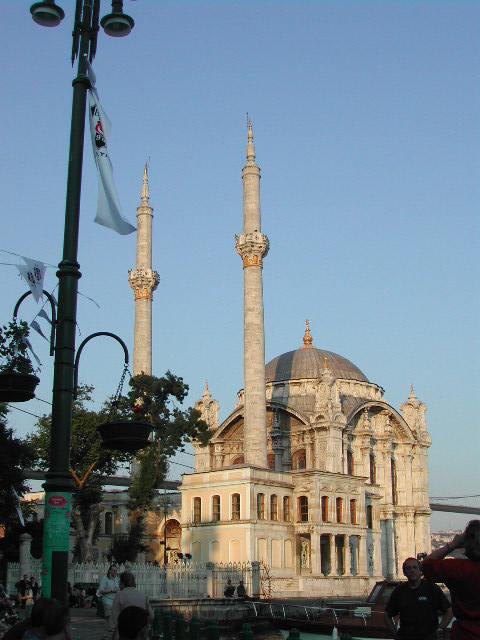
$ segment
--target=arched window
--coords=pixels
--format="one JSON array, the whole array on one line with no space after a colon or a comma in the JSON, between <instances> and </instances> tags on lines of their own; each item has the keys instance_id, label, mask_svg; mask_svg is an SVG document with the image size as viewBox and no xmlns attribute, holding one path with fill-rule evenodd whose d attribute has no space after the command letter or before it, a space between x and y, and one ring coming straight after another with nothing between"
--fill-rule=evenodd
<instances>
[{"instance_id":1,"label":"arched window","mask_svg":"<svg viewBox=\"0 0 480 640\"><path fill-rule=\"evenodd\" d=\"M298 499L298 521L303 522L308 522L308 497L306 496L299 496Z\"/></svg>"},{"instance_id":2,"label":"arched window","mask_svg":"<svg viewBox=\"0 0 480 640\"><path fill-rule=\"evenodd\" d=\"M306 452L304 448L295 452L292 456L292 470L298 470L306 468Z\"/></svg>"},{"instance_id":3,"label":"arched window","mask_svg":"<svg viewBox=\"0 0 480 640\"><path fill-rule=\"evenodd\" d=\"M352 451L349 449L347 449L347 474L353 477L354 473L354 463Z\"/></svg>"},{"instance_id":4,"label":"arched window","mask_svg":"<svg viewBox=\"0 0 480 640\"><path fill-rule=\"evenodd\" d=\"M343 522L343 500L341 497L337 497L336 500L336 521L339 523Z\"/></svg>"},{"instance_id":5,"label":"arched window","mask_svg":"<svg viewBox=\"0 0 480 640\"><path fill-rule=\"evenodd\" d=\"M239 465L244 463L244 457L245 456L241 455L235 458L232 463L232 467L234 465Z\"/></svg>"},{"instance_id":6,"label":"arched window","mask_svg":"<svg viewBox=\"0 0 480 640\"><path fill-rule=\"evenodd\" d=\"M392 501L393 505L397 505L397 485L396 466L394 461L392 457L391 462L391 471L392 493Z\"/></svg>"},{"instance_id":7,"label":"arched window","mask_svg":"<svg viewBox=\"0 0 480 640\"><path fill-rule=\"evenodd\" d=\"M232 495L232 520L240 520L240 494L236 493Z\"/></svg>"},{"instance_id":8,"label":"arched window","mask_svg":"<svg viewBox=\"0 0 480 640\"><path fill-rule=\"evenodd\" d=\"M350 502L350 522L352 525L356 525L357 523L356 503L356 499L351 499Z\"/></svg>"},{"instance_id":9,"label":"arched window","mask_svg":"<svg viewBox=\"0 0 480 640\"><path fill-rule=\"evenodd\" d=\"M369 471L369 475L370 483L372 484L376 484L376 469L375 458L373 454L370 454L369 459L369 464L370 466Z\"/></svg>"},{"instance_id":10,"label":"arched window","mask_svg":"<svg viewBox=\"0 0 480 640\"><path fill-rule=\"evenodd\" d=\"M270 519L276 521L278 520L278 499L277 495L271 495L270 500Z\"/></svg>"},{"instance_id":11,"label":"arched window","mask_svg":"<svg viewBox=\"0 0 480 640\"><path fill-rule=\"evenodd\" d=\"M257 493L257 518L260 519L265 519L265 497L263 493L259 493L258 495Z\"/></svg>"},{"instance_id":12,"label":"arched window","mask_svg":"<svg viewBox=\"0 0 480 640\"><path fill-rule=\"evenodd\" d=\"M196 523L200 523L201 521L201 498L199 497L195 497L193 503L193 522Z\"/></svg>"},{"instance_id":13,"label":"arched window","mask_svg":"<svg viewBox=\"0 0 480 640\"><path fill-rule=\"evenodd\" d=\"M274 470L275 468L275 455L274 453L271 453L267 454L267 460L268 468Z\"/></svg>"},{"instance_id":14,"label":"arched window","mask_svg":"<svg viewBox=\"0 0 480 640\"><path fill-rule=\"evenodd\" d=\"M328 497L326 496L322 496L321 501L321 502L322 522L327 522L329 521L328 510Z\"/></svg>"},{"instance_id":15,"label":"arched window","mask_svg":"<svg viewBox=\"0 0 480 640\"><path fill-rule=\"evenodd\" d=\"M286 523L291 521L290 506L290 497L288 496L284 496L283 499L283 519Z\"/></svg>"},{"instance_id":16,"label":"arched window","mask_svg":"<svg viewBox=\"0 0 480 640\"><path fill-rule=\"evenodd\" d=\"M111 512L106 512L104 517L105 533L105 534L110 535L113 533L113 513Z\"/></svg>"},{"instance_id":17,"label":"arched window","mask_svg":"<svg viewBox=\"0 0 480 640\"><path fill-rule=\"evenodd\" d=\"M212 497L212 520L215 521L220 521L220 497L219 495L215 495L213 496Z\"/></svg>"},{"instance_id":18,"label":"arched window","mask_svg":"<svg viewBox=\"0 0 480 640\"><path fill-rule=\"evenodd\" d=\"M371 505L367 505L366 510L366 522L368 530L373 528L373 509Z\"/></svg>"}]
</instances>

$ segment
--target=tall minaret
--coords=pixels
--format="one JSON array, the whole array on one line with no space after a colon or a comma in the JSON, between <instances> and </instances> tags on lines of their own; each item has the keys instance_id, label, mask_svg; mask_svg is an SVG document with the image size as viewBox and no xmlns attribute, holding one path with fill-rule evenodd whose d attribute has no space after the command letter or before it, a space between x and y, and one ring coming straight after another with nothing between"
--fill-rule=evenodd
<instances>
[{"instance_id":1,"label":"tall minaret","mask_svg":"<svg viewBox=\"0 0 480 640\"><path fill-rule=\"evenodd\" d=\"M244 459L247 464L267 468L267 442L264 321L262 267L263 259L268 254L269 244L267 236L261 233L260 192L260 169L255 162L255 148L253 142L251 120L248 129L247 162L242 171L243 187L243 233L236 237L236 248L243 262L244 276L244 387L245 391L244 420Z\"/></svg>"},{"instance_id":2,"label":"tall minaret","mask_svg":"<svg viewBox=\"0 0 480 640\"><path fill-rule=\"evenodd\" d=\"M143 373L151 376L152 370L152 308L153 292L157 287L160 281L158 273L152 269L152 230L153 210L149 204L149 193L147 167L146 163L144 172L141 196L142 203L137 209L137 248L136 269L129 271L129 283L135 294L134 358L133 367L133 376Z\"/></svg>"}]
</instances>

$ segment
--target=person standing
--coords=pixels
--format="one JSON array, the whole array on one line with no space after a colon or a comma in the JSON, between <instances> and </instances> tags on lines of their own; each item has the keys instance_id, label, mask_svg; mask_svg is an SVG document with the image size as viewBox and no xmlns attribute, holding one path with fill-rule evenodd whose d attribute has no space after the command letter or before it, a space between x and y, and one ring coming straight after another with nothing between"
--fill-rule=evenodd
<instances>
[{"instance_id":1,"label":"person standing","mask_svg":"<svg viewBox=\"0 0 480 640\"><path fill-rule=\"evenodd\" d=\"M123 572L120 576L120 592L115 595L113 602L105 636L105 640L119 640L118 625L119 613L127 607L140 607L146 610L148 621L153 623L154 613L147 596L137 589L134 574L127 572Z\"/></svg>"},{"instance_id":2,"label":"person standing","mask_svg":"<svg viewBox=\"0 0 480 640\"><path fill-rule=\"evenodd\" d=\"M403 564L403 572L408 581L397 586L391 595L384 614L385 623L394 640L435 640L439 633L443 633L452 618L452 610L449 602L440 588L436 585L422 580L421 568L417 558L407 558ZM400 629L397 630L392 618L398 615L400 616ZM444 615L439 624L438 620L439 611Z\"/></svg>"},{"instance_id":3,"label":"person standing","mask_svg":"<svg viewBox=\"0 0 480 640\"><path fill-rule=\"evenodd\" d=\"M34 576L30 576L30 582L33 593L33 597L35 603L36 601L38 596L39 590L39 586Z\"/></svg>"},{"instance_id":4,"label":"person standing","mask_svg":"<svg viewBox=\"0 0 480 640\"><path fill-rule=\"evenodd\" d=\"M427 580L444 583L450 591L453 611L455 618L451 631L451 640L480 640L480 520L471 520L463 533L455 535L451 541L444 546L431 552L424 560L422 564L422 569ZM452 550L463 548L466 558L445 558Z\"/></svg>"},{"instance_id":5,"label":"person standing","mask_svg":"<svg viewBox=\"0 0 480 640\"><path fill-rule=\"evenodd\" d=\"M104 617L108 620L111 610L114 598L119 590L119 582L117 566L111 564L107 573L102 579L99 586L98 593L99 597L101 598L104 609Z\"/></svg>"}]
</instances>

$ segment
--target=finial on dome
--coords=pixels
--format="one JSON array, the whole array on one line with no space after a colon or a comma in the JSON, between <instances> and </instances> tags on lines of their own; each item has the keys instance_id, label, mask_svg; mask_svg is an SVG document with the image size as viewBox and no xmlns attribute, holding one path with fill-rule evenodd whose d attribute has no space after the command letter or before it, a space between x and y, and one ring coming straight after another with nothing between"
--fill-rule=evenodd
<instances>
[{"instance_id":1,"label":"finial on dome","mask_svg":"<svg viewBox=\"0 0 480 640\"><path fill-rule=\"evenodd\" d=\"M306 328L303 340L304 344L305 345L301 348L312 348L312 344L313 340L309 329L310 321L307 319L305 323L306 327Z\"/></svg>"},{"instance_id":2,"label":"finial on dome","mask_svg":"<svg viewBox=\"0 0 480 640\"><path fill-rule=\"evenodd\" d=\"M328 369L328 357L325 357L324 360L324 369Z\"/></svg>"},{"instance_id":3,"label":"finial on dome","mask_svg":"<svg viewBox=\"0 0 480 640\"><path fill-rule=\"evenodd\" d=\"M208 381L209 380L206 380L205 391L208 392L209 392Z\"/></svg>"},{"instance_id":4,"label":"finial on dome","mask_svg":"<svg viewBox=\"0 0 480 640\"><path fill-rule=\"evenodd\" d=\"M148 180L147 163L146 161L144 172L142 189L141 198L143 204L147 204L149 200L149 191Z\"/></svg>"},{"instance_id":5,"label":"finial on dome","mask_svg":"<svg viewBox=\"0 0 480 640\"><path fill-rule=\"evenodd\" d=\"M413 384L411 384L410 394L410 398L416 398L416 396L414 390Z\"/></svg>"},{"instance_id":6,"label":"finial on dome","mask_svg":"<svg viewBox=\"0 0 480 640\"><path fill-rule=\"evenodd\" d=\"M251 119L249 119L248 132L247 156L247 160L253 163L255 159L255 147L253 141L253 135Z\"/></svg>"}]
</instances>

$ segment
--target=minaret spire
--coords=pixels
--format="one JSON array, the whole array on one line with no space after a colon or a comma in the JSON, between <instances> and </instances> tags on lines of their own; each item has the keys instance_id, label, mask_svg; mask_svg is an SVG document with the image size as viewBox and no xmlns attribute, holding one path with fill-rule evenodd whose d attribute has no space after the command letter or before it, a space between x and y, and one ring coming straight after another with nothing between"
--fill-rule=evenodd
<instances>
[{"instance_id":1,"label":"minaret spire","mask_svg":"<svg viewBox=\"0 0 480 640\"><path fill-rule=\"evenodd\" d=\"M247 464L267 468L267 439L266 406L264 319L263 300L263 279L262 275L263 259L268 254L269 244L267 236L261 233L260 188L260 169L255 162L255 151L251 121L248 128L247 163L242 170L243 190L243 233L236 237L236 249L242 259L244 272L244 384L245 394L244 417L244 459Z\"/></svg>"},{"instance_id":2,"label":"minaret spire","mask_svg":"<svg viewBox=\"0 0 480 640\"><path fill-rule=\"evenodd\" d=\"M141 195L141 204L137 209L137 246L136 269L129 271L129 283L135 294L134 360L133 365L133 375L144 374L151 375L152 371L152 308L153 292L157 287L160 281L158 273L152 269L152 231L153 209L149 204L149 194L147 162L144 171Z\"/></svg>"}]
</instances>

